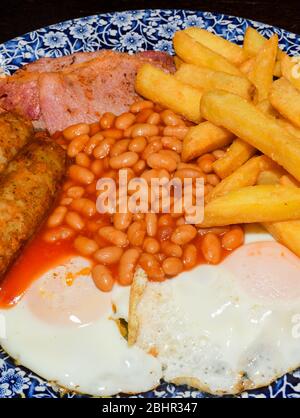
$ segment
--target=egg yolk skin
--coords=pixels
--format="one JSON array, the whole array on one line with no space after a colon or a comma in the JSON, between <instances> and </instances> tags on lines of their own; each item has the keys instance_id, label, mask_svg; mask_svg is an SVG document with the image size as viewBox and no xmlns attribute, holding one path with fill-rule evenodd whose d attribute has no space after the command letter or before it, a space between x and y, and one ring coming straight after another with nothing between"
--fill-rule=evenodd
<instances>
[{"instance_id":1,"label":"egg yolk skin","mask_svg":"<svg viewBox=\"0 0 300 418\"><path fill-rule=\"evenodd\" d=\"M300 267L300 261L298 257L288 249L282 245L276 242L271 242L256 242L242 246L229 255L223 262L222 265L238 278L242 287L248 295L255 298L278 301L289 300L300 297L300 279L299 275Z\"/></svg>"}]
</instances>

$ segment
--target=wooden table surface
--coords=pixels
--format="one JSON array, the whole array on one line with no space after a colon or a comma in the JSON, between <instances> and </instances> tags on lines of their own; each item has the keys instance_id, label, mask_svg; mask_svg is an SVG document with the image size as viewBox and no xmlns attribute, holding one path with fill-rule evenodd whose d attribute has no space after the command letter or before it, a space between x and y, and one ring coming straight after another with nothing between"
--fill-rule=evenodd
<instances>
[{"instance_id":1,"label":"wooden table surface","mask_svg":"<svg viewBox=\"0 0 300 418\"><path fill-rule=\"evenodd\" d=\"M249 18L267 23L284 28L292 32L300 33L300 0L243 0L239 1L235 0L174 0L170 1L166 0L130 0L110 0L108 1L98 0L0 0L0 42L8 40L14 37L44 26L73 18L104 12L130 9L151 8L175 8L196 9L204 11L211 11L223 13Z\"/></svg>"}]
</instances>

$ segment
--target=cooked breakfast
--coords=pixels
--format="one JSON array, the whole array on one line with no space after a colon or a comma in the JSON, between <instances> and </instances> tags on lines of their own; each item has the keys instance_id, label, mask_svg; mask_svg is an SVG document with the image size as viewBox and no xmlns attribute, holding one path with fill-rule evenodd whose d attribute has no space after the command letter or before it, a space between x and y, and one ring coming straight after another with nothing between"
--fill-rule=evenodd
<instances>
[{"instance_id":1,"label":"cooked breakfast","mask_svg":"<svg viewBox=\"0 0 300 418\"><path fill-rule=\"evenodd\" d=\"M2 227L0 242L0 313L5 320L7 334L0 341L2 347L18 362L48 380L67 390L98 396L149 391L158 386L161 380L178 384L186 384L212 394L233 394L267 385L300 365L299 340L295 332L300 304L300 141L300 84L293 67L294 59L279 49L277 35L265 38L252 28L247 28L242 47L201 28L193 27L175 33L173 40L175 56L153 51L128 54L105 50L74 54L57 58L42 58L24 66L11 75L0 79L0 220Z\"/></svg>"}]
</instances>

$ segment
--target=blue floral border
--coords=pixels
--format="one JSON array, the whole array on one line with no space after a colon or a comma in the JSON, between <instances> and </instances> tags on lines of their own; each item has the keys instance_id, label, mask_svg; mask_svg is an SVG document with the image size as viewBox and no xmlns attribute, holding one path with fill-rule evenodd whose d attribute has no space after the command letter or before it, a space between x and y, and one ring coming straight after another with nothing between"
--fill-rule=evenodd
<instances>
[{"instance_id":1,"label":"blue floral border","mask_svg":"<svg viewBox=\"0 0 300 418\"><path fill-rule=\"evenodd\" d=\"M300 36L275 27L241 18L207 12L183 10L138 10L103 14L81 18L60 23L31 32L0 45L0 66L6 74L11 74L23 65L42 57L58 57L72 53L94 51L102 48L111 49L132 53L137 51L150 50L158 50L173 53L172 36L176 30L192 26L200 26L220 35L231 41L242 44L244 31L249 25L258 29L260 33L268 37L274 33L278 33L280 46L292 55L300 54ZM0 398L27 397L39 398L78 397L84 396L71 393L63 393L27 369L15 365L13 361L5 352L0 349ZM242 397L300 398L300 369L279 379L269 387L241 394ZM153 397L200 398L210 396L185 386L179 386L163 383L160 387L153 391L136 396L149 398Z\"/></svg>"}]
</instances>

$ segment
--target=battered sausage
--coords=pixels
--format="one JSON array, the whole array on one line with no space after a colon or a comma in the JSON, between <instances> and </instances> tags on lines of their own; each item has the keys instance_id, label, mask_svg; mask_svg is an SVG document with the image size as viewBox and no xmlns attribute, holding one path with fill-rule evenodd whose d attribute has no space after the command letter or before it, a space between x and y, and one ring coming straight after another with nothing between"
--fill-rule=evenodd
<instances>
[{"instance_id":1,"label":"battered sausage","mask_svg":"<svg viewBox=\"0 0 300 418\"><path fill-rule=\"evenodd\" d=\"M5 169L10 160L20 151L22 147L28 143L31 138L33 134L33 128L31 122L16 114L7 112L0 114L0 173L2 173Z\"/></svg>"},{"instance_id":2,"label":"battered sausage","mask_svg":"<svg viewBox=\"0 0 300 418\"><path fill-rule=\"evenodd\" d=\"M65 152L60 146L48 140L37 140L25 146L15 159L10 162L0 181L0 281L10 264L15 259L23 245L34 233L44 218L53 203L61 181L65 172Z\"/></svg>"}]
</instances>

